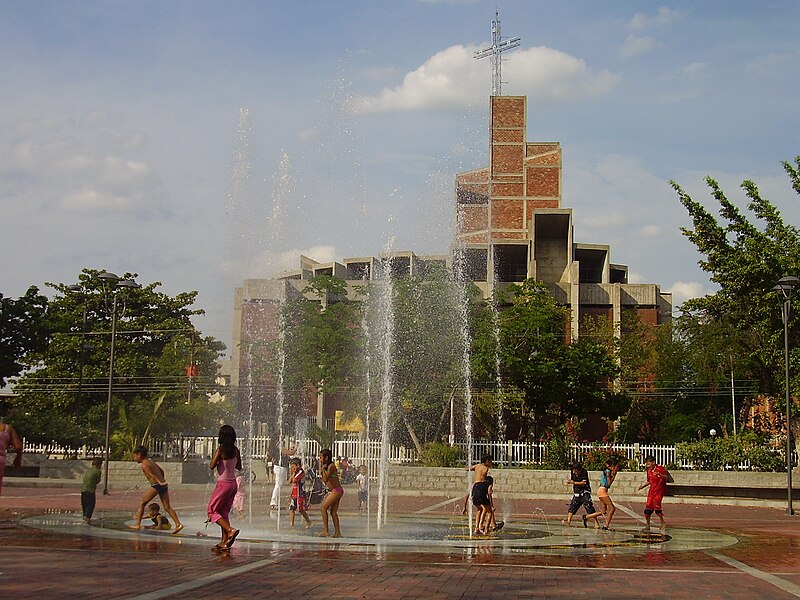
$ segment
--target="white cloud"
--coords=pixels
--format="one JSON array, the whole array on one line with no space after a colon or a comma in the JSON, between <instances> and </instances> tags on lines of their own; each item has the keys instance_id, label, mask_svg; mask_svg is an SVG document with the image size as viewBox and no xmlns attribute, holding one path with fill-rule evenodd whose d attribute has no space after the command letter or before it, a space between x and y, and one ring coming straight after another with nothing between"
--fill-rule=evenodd
<instances>
[{"instance_id":1,"label":"white cloud","mask_svg":"<svg viewBox=\"0 0 800 600\"><path fill-rule=\"evenodd\" d=\"M319 129L315 128L307 128L299 132L297 136L298 140L305 141L319 137L321 133Z\"/></svg>"},{"instance_id":2,"label":"white cloud","mask_svg":"<svg viewBox=\"0 0 800 600\"><path fill-rule=\"evenodd\" d=\"M687 300L703 296L708 293L705 286L701 283L697 282L689 282L677 281L665 291L671 293L673 297L673 307L677 308L683 304Z\"/></svg>"},{"instance_id":3,"label":"white cloud","mask_svg":"<svg viewBox=\"0 0 800 600\"><path fill-rule=\"evenodd\" d=\"M0 153L8 158L0 165L0 191L9 203L23 202L58 210L94 214L137 211L145 215L161 212L161 183L147 163L133 156L146 139L142 134L122 132L105 112L92 112L83 116L29 120L7 130L0 138Z\"/></svg>"},{"instance_id":4,"label":"white cloud","mask_svg":"<svg viewBox=\"0 0 800 600\"><path fill-rule=\"evenodd\" d=\"M649 283L645 277L640 273L636 271L631 271L629 268L628 277L628 282L631 284Z\"/></svg>"},{"instance_id":5,"label":"white cloud","mask_svg":"<svg viewBox=\"0 0 800 600\"><path fill-rule=\"evenodd\" d=\"M640 235L644 237L659 237L662 233L662 229L655 225L646 225L639 230Z\"/></svg>"},{"instance_id":6,"label":"white cloud","mask_svg":"<svg viewBox=\"0 0 800 600\"><path fill-rule=\"evenodd\" d=\"M641 36L629 35L619 50L619 56L623 59L646 53L654 49L659 45L656 39L650 36Z\"/></svg>"},{"instance_id":7,"label":"white cloud","mask_svg":"<svg viewBox=\"0 0 800 600\"><path fill-rule=\"evenodd\" d=\"M393 88L385 88L376 95L357 97L352 100L351 109L366 113L436 109L462 109L482 104L488 90L488 78L489 66L486 60L476 60L473 56L478 47L455 45L437 53L416 69L406 74L401 84ZM508 82L504 91L527 94L529 106L577 100L603 95L612 89L619 77L605 70L592 72L583 60L547 47L536 47L509 53L503 63L503 79Z\"/></svg>"},{"instance_id":8,"label":"white cloud","mask_svg":"<svg viewBox=\"0 0 800 600\"><path fill-rule=\"evenodd\" d=\"M89 189L84 189L71 192L67 194L59 201L58 205L66 210L91 213L105 210L120 211L127 211L135 208L133 200L129 197L125 197L105 194L97 190Z\"/></svg>"},{"instance_id":9,"label":"white cloud","mask_svg":"<svg viewBox=\"0 0 800 600\"><path fill-rule=\"evenodd\" d=\"M655 27L662 27L670 24L683 18L686 13L665 7L660 7L655 15L649 15L642 13L636 13L629 24L630 30L643 30Z\"/></svg>"},{"instance_id":10,"label":"white cloud","mask_svg":"<svg viewBox=\"0 0 800 600\"><path fill-rule=\"evenodd\" d=\"M660 42L656 38L649 35L643 35L644 31L665 27L683 18L687 13L665 7L660 7L654 16L643 13L636 13L629 23L629 28L632 32L625 40L619 51L620 58L625 59L649 52L661 46Z\"/></svg>"},{"instance_id":11,"label":"white cloud","mask_svg":"<svg viewBox=\"0 0 800 600\"><path fill-rule=\"evenodd\" d=\"M701 62L694 62L684 66L681 71L682 75L687 76L692 76L704 73L706 70L708 64Z\"/></svg>"}]
</instances>

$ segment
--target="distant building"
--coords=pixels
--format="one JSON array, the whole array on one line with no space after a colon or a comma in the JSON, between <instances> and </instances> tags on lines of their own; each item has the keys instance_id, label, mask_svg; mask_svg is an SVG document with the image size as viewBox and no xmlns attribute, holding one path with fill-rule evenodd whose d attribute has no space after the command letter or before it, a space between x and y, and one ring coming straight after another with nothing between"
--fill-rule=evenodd
<instances>
[{"instance_id":1,"label":"distant building","mask_svg":"<svg viewBox=\"0 0 800 600\"><path fill-rule=\"evenodd\" d=\"M570 338L580 337L580 325L587 316L606 316L614 325L615 335L619 335L623 311L636 311L644 322L655 326L671 319L671 294L661 292L658 284L629 284L627 265L612 263L610 245L574 242L572 209L562 207L562 152L559 142L526 142L526 98L522 96L491 96L489 166L456 175L457 230L451 255L418 256L412 252L393 252L391 264L395 276L422 274L432 262L451 266L454 258L463 266L462 274L478 286L487 298L493 289L533 278L545 283L555 299L570 310ZM322 273L344 279L350 288L379 276L383 264L378 257L347 258L342 261L322 264L301 255L298 269L267 279L248 279L235 292L231 384L240 393L274 394L274 383L256 373L252 363L266 358L258 340L276 339L277 331L277 311L282 301L300 294L308 280ZM334 419L335 401L328 406L319 399L310 398L307 413L326 420ZM240 348L251 348L244 356Z\"/></svg>"}]
</instances>

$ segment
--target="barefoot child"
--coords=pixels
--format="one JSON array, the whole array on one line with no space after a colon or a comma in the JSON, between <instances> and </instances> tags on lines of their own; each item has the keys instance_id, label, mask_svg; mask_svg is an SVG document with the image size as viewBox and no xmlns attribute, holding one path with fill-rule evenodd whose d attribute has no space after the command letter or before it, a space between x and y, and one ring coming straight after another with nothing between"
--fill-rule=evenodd
<instances>
[{"instance_id":1,"label":"barefoot child","mask_svg":"<svg viewBox=\"0 0 800 600\"><path fill-rule=\"evenodd\" d=\"M595 528L600 528L598 517L603 513L595 510L592 500L588 473L580 462L575 462L571 467L571 478L564 483L573 486L573 496L569 505L566 519L562 521L565 525L570 526L573 516L575 515L582 505L586 513L583 517L583 522L585 528L589 517L595 519Z\"/></svg>"},{"instance_id":2,"label":"barefoot child","mask_svg":"<svg viewBox=\"0 0 800 600\"><path fill-rule=\"evenodd\" d=\"M619 464L617 458L609 458L606 462L604 468L601 473L600 485L598 491L598 498L602 504L603 512L605 516L605 524L601 529L608 530L614 515L616 508L609 494L609 489L613 483L619 468Z\"/></svg>"},{"instance_id":3,"label":"barefoot child","mask_svg":"<svg viewBox=\"0 0 800 600\"><path fill-rule=\"evenodd\" d=\"M365 465L358 466L358 475L356 476L356 480L358 487L359 514L362 514L368 507L369 485L369 479L367 475L367 469Z\"/></svg>"},{"instance_id":4,"label":"barefoot child","mask_svg":"<svg viewBox=\"0 0 800 600\"><path fill-rule=\"evenodd\" d=\"M168 530L172 528L172 525L166 517L160 514L160 506L156 503L152 503L148 505L148 513L146 518L152 520L152 524L143 526L145 529L164 530Z\"/></svg>"},{"instance_id":5,"label":"barefoot child","mask_svg":"<svg viewBox=\"0 0 800 600\"><path fill-rule=\"evenodd\" d=\"M236 434L234 428L229 425L222 425L218 433L218 441L219 445L209 465L210 469L217 471L217 483L208 504L207 510L208 520L220 526L221 532L221 541L213 547L212 551L229 551L240 532L230 524L230 513L238 488L236 480L236 473L242 469L240 452L236 444Z\"/></svg>"},{"instance_id":6,"label":"barefoot child","mask_svg":"<svg viewBox=\"0 0 800 600\"><path fill-rule=\"evenodd\" d=\"M330 536L328 524L329 513L334 526L334 533L331 537L341 537L338 509L344 491L340 484L337 468L332 459L332 453L330 449L322 449L319 454L321 474L322 480L328 488L329 492L321 504L321 511L323 522L323 529L320 535L324 537Z\"/></svg>"},{"instance_id":7,"label":"barefoot child","mask_svg":"<svg viewBox=\"0 0 800 600\"><path fill-rule=\"evenodd\" d=\"M496 521L496 509L493 497L493 478L487 474L488 492L488 496L490 502L489 509L483 529L485 533L495 532L498 531L504 527L504 521Z\"/></svg>"},{"instance_id":8,"label":"barefoot child","mask_svg":"<svg viewBox=\"0 0 800 600\"><path fill-rule=\"evenodd\" d=\"M467 515L468 503L471 496L474 498L474 488L476 484L485 482L488 475L489 469L492 465L492 456L488 454L484 454L481 458L481 462L466 469L474 472L473 487L473 491L464 498L463 505L462 515Z\"/></svg>"},{"instance_id":9,"label":"barefoot child","mask_svg":"<svg viewBox=\"0 0 800 600\"><path fill-rule=\"evenodd\" d=\"M295 513L297 512L302 516L305 521L305 528L309 528L311 523L307 513L307 501L303 485L305 476L300 457L295 457L290 460L290 477L292 484L290 503L290 527L294 527Z\"/></svg>"},{"instance_id":10,"label":"barefoot child","mask_svg":"<svg viewBox=\"0 0 800 600\"><path fill-rule=\"evenodd\" d=\"M491 506L492 500L489 491L493 484L493 480L488 474L483 481L474 483L471 492L472 503L476 507L477 511L475 517L475 533L482 535L487 533L485 528L488 527L489 515L491 512Z\"/></svg>"},{"instance_id":11,"label":"barefoot child","mask_svg":"<svg viewBox=\"0 0 800 600\"><path fill-rule=\"evenodd\" d=\"M660 519L660 530L663 534L666 528L662 510L662 499L666 492L666 484L670 479L670 475L666 468L657 464L654 456L648 455L645 459L647 482L639 486L638 491L650 486L649 487L644 514L646 521L646 525L645 530L649 531L651 523L651 516L654 511Z\"/></svg>"},{"instance_id":12,"label":"barefoot child","mask_svg":"<svg viewBox=\"0 0 800 600\"><path fill-rule=\"evenodd\" d=\"M138 446L133 453L133 460L140 464L143 473L152 486L145 492L142 497L134 519L134 524L128 527L135 529L141 529L141 523L146 506L157 494L162 502L166 511L175 522L175 528L172 535L179 533L184 527L177 514L171 506L168 488L165 478L163 469L154 461L148 457L148 449L143 446Z\"/></svg>"}]
</instances>

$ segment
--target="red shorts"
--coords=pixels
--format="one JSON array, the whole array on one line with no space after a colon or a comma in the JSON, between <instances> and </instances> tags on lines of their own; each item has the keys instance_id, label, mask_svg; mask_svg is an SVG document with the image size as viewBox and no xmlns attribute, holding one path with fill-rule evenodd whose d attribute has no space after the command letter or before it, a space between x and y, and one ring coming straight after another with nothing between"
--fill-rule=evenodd
<instances>
[{"instance_id":1,"label":"red shorts","mask_svg":"<svg viewBox=\"0 0 800 600\"><path fill-rule=\"evenodd\" d=\"M306 500L303 496L298 498L291 498L289 510L294 511L301 512L299 513L307 512Z\"/></svg>"},{"instance_id":2,"label":"red shorts","mask_svg":"<svg viewBox=\"0 0 800 600\"><path fill-rule=\"evenodd\" d=\"M658 512L662 511L662 504L663 494L651 494L649 493L647 497L646 504L646 509Z\"/></svg>"}]
</instances>

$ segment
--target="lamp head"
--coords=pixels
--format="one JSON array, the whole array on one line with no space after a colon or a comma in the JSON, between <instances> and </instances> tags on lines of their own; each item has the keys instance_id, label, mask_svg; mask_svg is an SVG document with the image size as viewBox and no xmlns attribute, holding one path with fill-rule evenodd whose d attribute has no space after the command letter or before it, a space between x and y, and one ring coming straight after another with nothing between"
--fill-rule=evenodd
<instances>
[{"instance_id":1,"label":"lamp head","mask_svg":"<svg viewBox=\"0 0 800 600\"><path fill-rule=\"evenodd\" d=\"M774 291L780 291L787 300L792 298L795 289L800 283L800 278L793 276L781 277L776 286L772 287Z\"/></svg>"},{"instance_id":2,"label":"lamp head","mask_svg":"<svg viewBox=\"0 0 800 600\"><path fill-rule=\"evenodd\" d=\"M133 280L120 280L116 283L116 287L121 288L138 289L142 286Z\"/></svg>"},{"instance_id":3,"label":"lamp head","mask_svg":"<svg viewBox=\"0 0 800 600\"><path fill-rule=\"evenodd\" d=\"M113 273L105 271L98 275L98 278L104 281L114 283L118 282L120 279L120 277Z\"/></svg>"}]
</instances>

